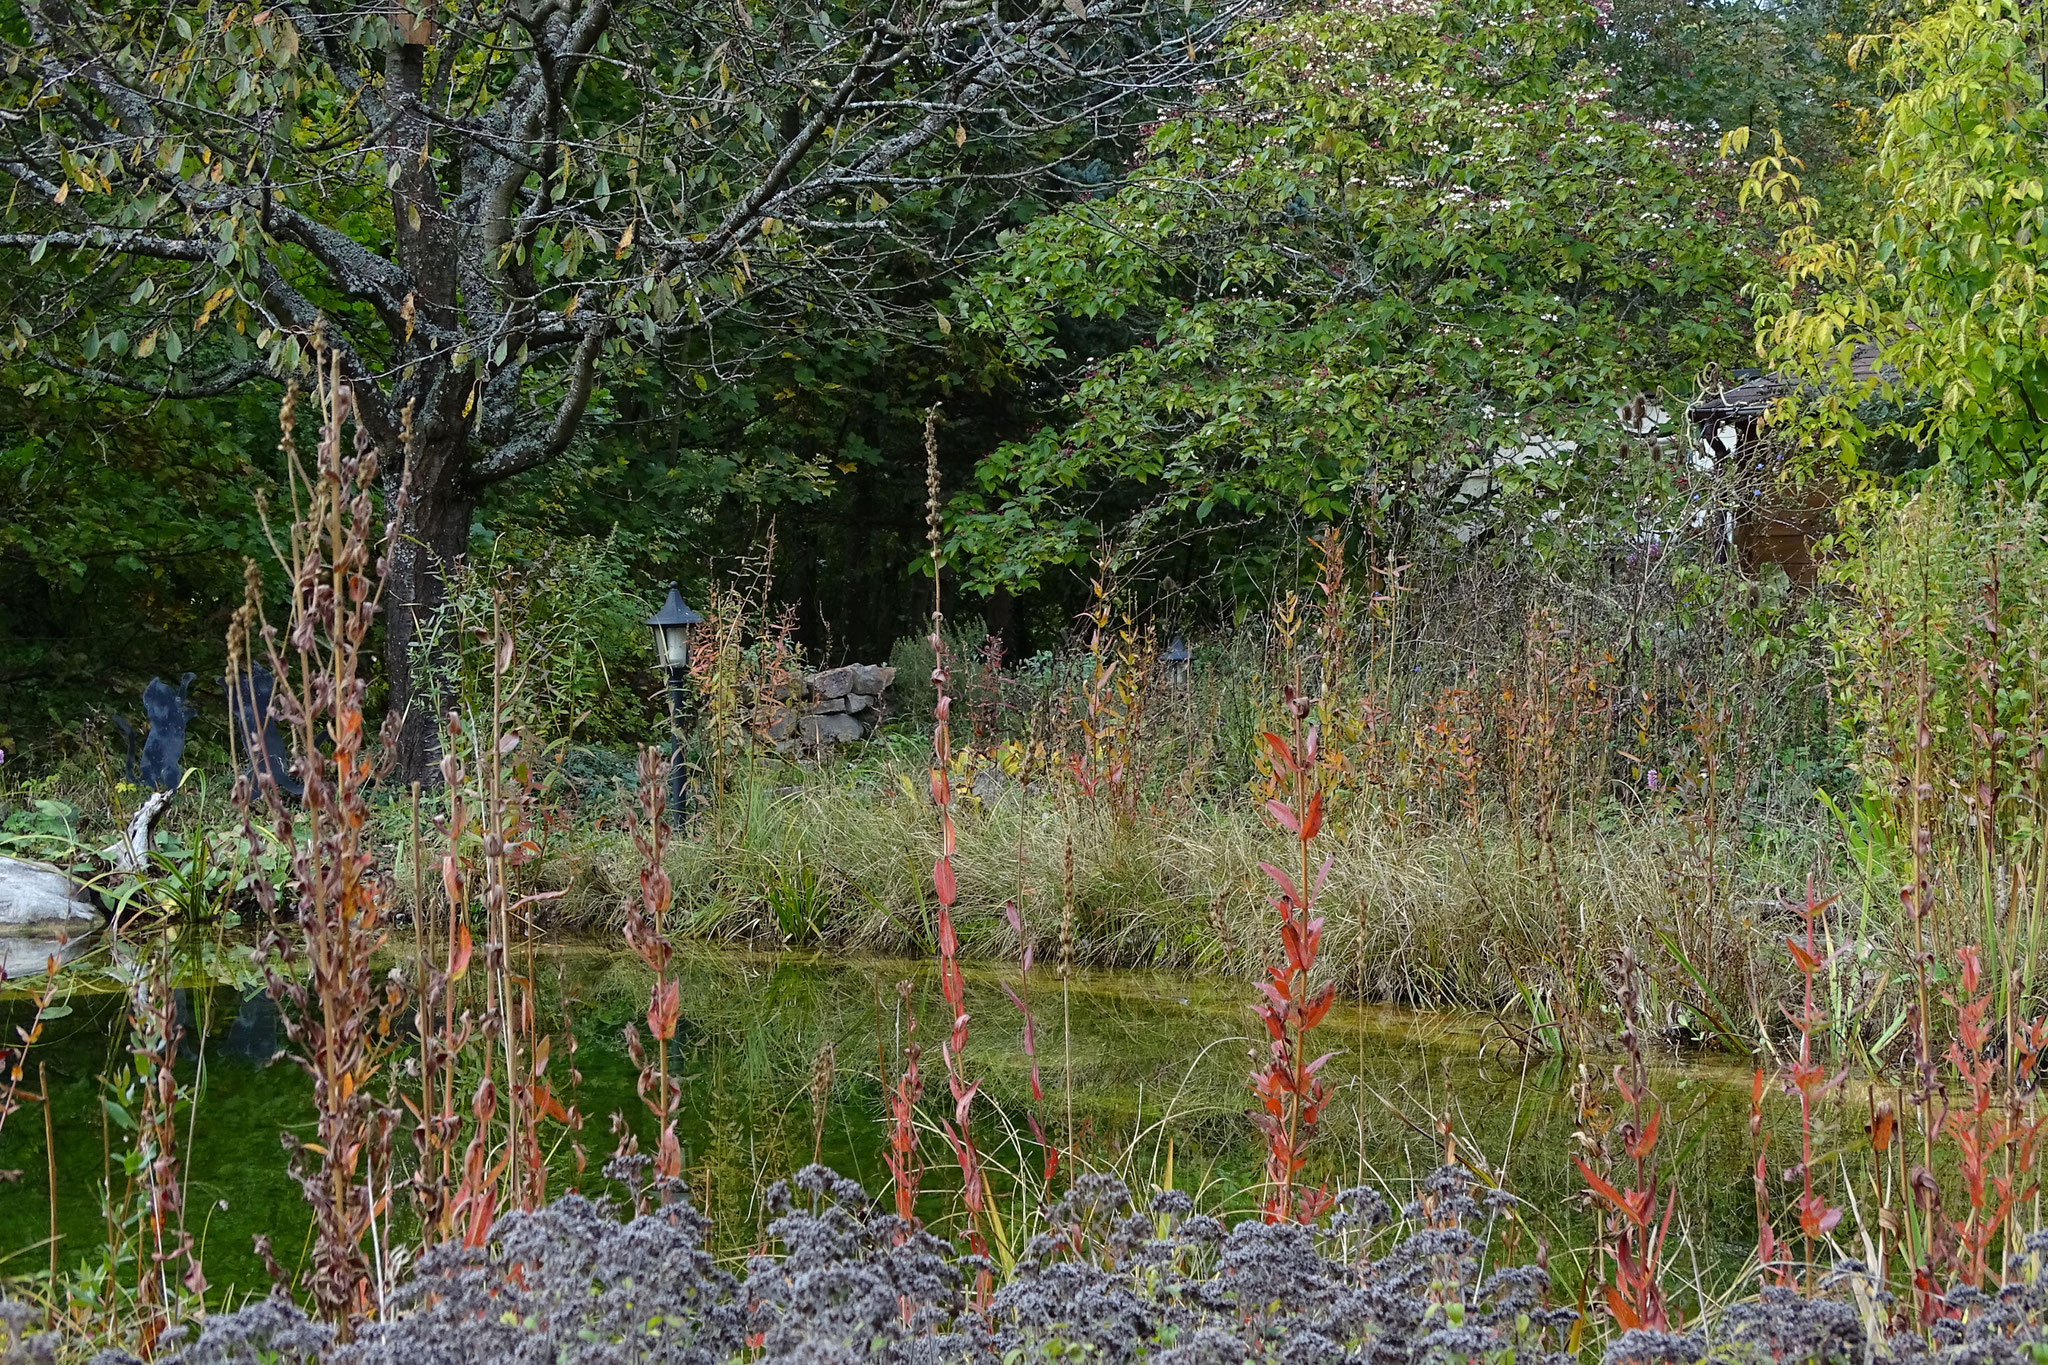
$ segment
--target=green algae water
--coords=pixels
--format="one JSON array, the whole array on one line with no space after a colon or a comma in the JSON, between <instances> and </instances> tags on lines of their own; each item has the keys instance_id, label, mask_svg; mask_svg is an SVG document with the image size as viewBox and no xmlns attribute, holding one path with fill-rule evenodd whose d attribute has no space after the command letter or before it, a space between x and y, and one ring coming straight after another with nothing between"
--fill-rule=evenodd
<instances>
[{"instance_id":1,"label":"green algae water","mask_svg":"<svg viewBox=\"0 0 2048 1365\"><path fill-rule=\"evenodd\" d=\"M885 1197L885 1084L910 1040L923 1044L925 1215L941 1231L957 1220L957 1177L936 1119L951 1106L937 1044L945 1011L930 963L685 950L677 958L684 1018L671 1056L684 1096L679 1127L691 1197L713 1218L715 1245L736 1256L762 1243L764 1190L816 1156ZM1246 1119L1246 1078L1264 1047L1246 985L1139 972L1078 973L1066 988L1043 968L1029 982L1043 1101L1033 1106L1021 1014L1002 989L1016 972L971 966L969 1071L983 1081L975 1125L1006 1217L1017 1214L1044 1158L1029 1121L1073 1153L1054 1185L1075 1170L1114 1170L1141 1193L1170 1182L1216 1213L1251 1209L1263 1154ZM1451 1149L1525 1199L1526 1237L1545 1243L1562 1280L1572 1282L1590 1222L1573 1154L1584 1071L1490 1043L1485 1019L1338 1006L1315 1036L1333 1096L1310 1154L1309 1180L1377 1186L1398 1198ZM179 991L180 1154L187 1184L186 1219L217 1297L260 1292L270 1283L253 1241L263 1234L286 1271L305 1259L309 1218L279 1138L313 1133L309 1082L288 1057L276 1006L253 980L224 984L203 970ZM131 1198L121 1158L133 1145L118 1078L129 1062L125 998L88 956L65 970L75 983L34 1047L23 1089L48 1068L50 1150L41 1104L25 1101L0 1136L0 1276L48 1272L53 1198L59 1271L96 1263L107 1240L108 1203ZM622 1033L645 1009L650 978L637 959L610 944L537 948L534 972L556 1040L550 1078L584 1123L552 1147L553 1189L614 1190L598 1172L615 1146L614 1113L653 1144ZM1755 1240L1746 1073L1672 1063L1657 1070L1666 1176L1701 1284L1730 1280ZM7 1036L29 1016L19 999L0 1005ZM386 1235L404 1239L404 1191ZM389 1078L402 1087L409 1067L401 1046ZM588 1153L580 1176L571 1137Z\"/></svg>"}]
</instances>

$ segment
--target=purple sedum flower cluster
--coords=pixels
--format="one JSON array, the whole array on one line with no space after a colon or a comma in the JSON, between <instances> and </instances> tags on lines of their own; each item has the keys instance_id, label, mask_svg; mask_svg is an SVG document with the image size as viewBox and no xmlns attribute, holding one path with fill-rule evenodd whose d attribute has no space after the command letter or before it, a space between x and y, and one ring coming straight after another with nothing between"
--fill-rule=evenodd
<instances>
[{"instance_id":1,"label":"purple sedum flower cluster","mask_svg":"<svg viewBox=\"0 0 2048 1365\"><path fill-rule=\"evenodd\" d=\"M1533 1264L1481 1271L1487 1231L1515 1201L1499 1191L1475 1191L1464 1171L1448 1167L1428 1177L1398 1219L1373 1191L1347 1190L1320 1226L1245 1221L1227 1228L1180 1191L1161 1191L1142 1210L1120 1180L1085 1175L1056 1203L984 1306L975 1300L976 1275L993 1267L873 1206L857 1184L815 1164L768 1192L776 1254L753 1257L739 1275L718 1266L706 1250L707 1223L683 1197L625 1221L581 1195L501 1220L488 1248L438 1247L426 1253L378 1320L345 1344L284 1297L272 1297L165 1338L161 1365L703 1365L754 1360L806 1365L998 1365L1074 1361L1176 1365L1441 1365L1565 1365L1574 1310L1551 1305L1549 1274ZM1723 1311L1709 1333L1627 1331L1606 1346L1602 1365L1811 1364L2030 1365L2048 1353L2048 1294L2028 1283L1952 1305L1965 1313L1928 1343L1915 1338L1870 1342L1852 1291L1868 1277L1849 1262L1809 1297L1777 1288ZM20 1304L0 1308L0 1339L9 1361L53 1361L61 1348ZM133 1357L108 1350L94 1365L133 1365Z\"/></svg>"}]
</instances>

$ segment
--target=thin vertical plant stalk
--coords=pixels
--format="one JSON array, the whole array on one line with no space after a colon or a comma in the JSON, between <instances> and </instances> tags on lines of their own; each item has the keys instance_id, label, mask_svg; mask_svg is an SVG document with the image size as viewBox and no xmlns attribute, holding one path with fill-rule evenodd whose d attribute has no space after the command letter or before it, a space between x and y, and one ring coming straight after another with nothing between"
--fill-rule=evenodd
<instances>
[{"instance_id":1,"label":"thin vertical plant stalk","mask_svg":"<svg viewBox=\"0 0 2048 1365\"><path fill-rule=\"evenodd\" d=\"M1071 1158L1075 1150L1073 1049L1072 1042L1071 981L1074 963L1075 929L1073 837L1070 828L1065 837L1062 882L1062 909L1059 934L1059 959L1058 974L1061 985L1065 1121L1065 1149L1070 1159L1068 1165L1070 1182L1075 1168Z\"/></svg>"},{"instance_id":2,"label":"thin vertical plant stalk","mask_svg":"<svg viewBox=\"0 0 2048 1365\"><path fill-rule=\"evenodd\" d=\"M954 1107L941 1124L960 1170L970 1244L977 1255L986 1255L986 1179L971 1128L971 1110L980 1082L968 1078L964 1061L969 1022L965 984L959 961L959 941L952 913L959 894L953 859L957 846L951 781L952 753L949 718L952 701L943 630L939 482L937 456L937 407L928 412L925 430L927 461L927 516L933 591L930 642L935 657L931 679L936 695L930 794L939 817L941 848L932 873L937 910L937 937L941 991L951 1015L950 1027L940 1045ZM978 1291L985 1300L988 1285L980 1283Z\"/></svg>"},{"instance_id":3,"label":"thin vertical plant stalk","mask_svg":"<svg viewBox=\"0 0 2048 1365\"><path fill-rule=\"evenodd\" d=\"M289 584L290 614L282 634L264 618L261 599L253 591L230 629L230 674L240 676L260 652L277 681L273 711L293 735L294 771L304 788L296 817L273 780L244 773L235 786L252 862L262 853L254 824L265 818L276 843L291 850L290 894L296 924L279 923L275 895L264 878L254 879L259 902L277 928L266 936L267 978L298 1060L313 1082L315 1141L283 1135L314 1222L307 1287L317 1309L347 1335L372 1304L371 1267L362 1247L372 1222L372 1148L390 1128L374 1097L373 1082L390 1049L372 960L384 941L388 889L373 846L368 792L394 748L402 715L387 716L382 744L368 745L364 712L371 633L385 576L390 524L377 519L378 452L366 429L357 422L351 444L352 395L339 356L316 335L314 351L320 426L314 462L307 468L293 440L293 395L287 395L282 442L297 518L278 554ZM403 488L386 511L396 518L404 501Z\"/></svg>"},{"instance_id":4,"label":"thin vertical plant stalk","mask_svg":"<svg viewBox=\"0 0 2048 1365\"><path fill-rule=\"evenodd\" d=\"M1029 979L1034 960L1034 946L1017 904L1013 901L1005 905L1006 917L1019 943L1020 958L1018 983L1014 989L1007 981L1003 983L1004 992L1023 1019L1021 1046L1028 1065L1028 1079L1031 1104L1026 1113L1027 1125L1040 1147L1042 1159L1041 1193L1048 1191L1061 1161L1061 1149L1052 1143L1041 1118L1044 1097L1037 1052L1037 1025L1029 999Z\"/></svg>"},{"instance_id":5,"label":"thin vertical plant stalk","mask_svg":"<svg viewBox=\"0 0 2048 1365\"><path fill-rule=\"evenodd\" d=\"M681 1086L671 1072L670 1045L680 1018L680 983L671 973L674 949L667 936L667 915L673 904L673 887L664 864L668 833L665 805L665 763L658 750L647 746L640 751L638 795L631 834L640 860L637 894L627 899L624 932L627 942L654 977L644 1018L653 1047L651 1055L635 1024L626 1025L627 1050L638 1071L638 1093L655 1121L656 1135L653 1169L659 1196L666 1204L682 1186L682 1155L676 1125ZM637 1150L628 1137L623 1150Z\"/></svg>"},{"instance_id":6,"label":"thin vertical plant stalk","mask_svg":"<svg viewBox=\"0 0 2048 1365\"><path fill-rule=\"evenodd\" d=\"M1284 706L1291 726L1288 739L1268 731L1261 736L1290 792L1267 801L1267 812L1295 844L1295 867L1289 872L1267 862L1259 864L1280 893L1269 901L1280 917L1281 963L1267 966L1267 979L1259 984L1264 998L1254 1009L1269 1034L1268 1062L1249 1079L1259 1106L1249 1114L1267 1144L1263 1213L1267 1222L1311 1221L1329 1207L1330 1197L1324 1188L1299 1189L1298 1178L1306 1162L1304 1146L1315 1130L1328 1097L1321 1072L1333 1053L1309 1059L1309 1036L1329 1012L1335 996L1335 982L1312 987L1324 923L1314 907L1331 865L1327 857L1318 869L1313 862L1312 846L1325 821L1325 798L1319 784L1318 727L1307 719L1314 704L1291 683L1284 690Z\"/></svg>"},{"instance_id":7,"label":"thin vertical plant stalk","mask_svg":"<svg viewBox=\"0 0 2048 1365\"><path fill-rule=\"evenodd\" d=\"M907 1016L900 1056L901 1066L888 1091L890 1115L885 1162L891 1174L897 1223L894 1236L899 1245L918 1226L916 1206L922 1175L917 1139L916 1108L922 1096L923 1082L919 1066L921 1049L915 1038L916 1018L908 1013L909 984L906 980L899 991L899 1007Z\"/></svg>"}]
</instances>

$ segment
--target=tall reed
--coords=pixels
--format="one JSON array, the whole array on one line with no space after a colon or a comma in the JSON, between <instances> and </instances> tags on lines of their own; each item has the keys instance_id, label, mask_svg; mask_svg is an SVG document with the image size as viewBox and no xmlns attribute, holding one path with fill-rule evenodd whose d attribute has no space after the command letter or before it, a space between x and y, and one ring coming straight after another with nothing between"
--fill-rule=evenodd
<instances>
[{"instance_id":1,"label":"tall reed","mask_svg":"<svg viewBox=\"0 0 2048 1365\"><path fill-rule=\"evenodd\" d=\"M167 952L159 945L145 957L131 993L129 1050L133 1059L137 1100L134 1115L141 1201L135 1301L138 1352L147 1359L174 1318L182 1296L188 1294L201 1303L207 1284L184 1219L184 1182L181 1175L178 1134L180 1096L174 1069L182 1037Z\"/></svg>"},{"instance_id":2,"label":"tall reed","mask_svg":"<svg viewBox=\"0 0 2048 1365\"><path fill-rule=\"evenodd\" d=\"M1606 1306L1621 1329L1663 1331L1679 1324L1668 1304L1663 1275L1677 1195L1675 1187L1666 1194L1660 1214L1657 1153L1664 1110L1651 1090L1642 1041L1635 1024L1639 1006L1634 962L1624 955L1620 1001L1624 1024L1620 1039L1627 1062L1614 1068L1614 1085L1628 1116L1580 1139L1601 1168L1596 1170L1583 1152L1573 1159L1589 1189L1602 1205L1599 1246L1612 1263L1612 1275L1600 1287ZM1583 1125L1592 1106L1582 1097L1581 1112Z\"/></svg>"},{"instance_id":3,"label":"tall reed","mask_svg":"<svg viewBox=\"0 0 2048 1365\"><path fill-rule=\"evenodd\" d=\"M656 1141L652 1167L663 1202L675 1197L682 1175L682 1155L675 1122L682 1092L670 1064L670 1044L681 1016L680 984L671 972L674 953L667 919L674 894L664 858L668 837L663 779L665 767L658 751L650 747L641 749L633 838L639 857L638 893L627 902L625 937L630 947L654 977L644 1018L654 1050L650 1056L635 1024L627 1025L627 1047L638 1071L638 1093L656 1123ZM630 1136L622 1144L622 1153L638 1150Z\"/></svg>"}]
</instances>

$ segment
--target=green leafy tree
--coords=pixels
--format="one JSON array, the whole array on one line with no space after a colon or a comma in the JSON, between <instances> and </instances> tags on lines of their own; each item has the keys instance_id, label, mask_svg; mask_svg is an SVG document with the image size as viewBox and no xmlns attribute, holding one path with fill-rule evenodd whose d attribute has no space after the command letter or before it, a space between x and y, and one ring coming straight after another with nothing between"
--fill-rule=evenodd
<instances>
[{"instance_id":1,"label":"green leafy tree","mask_svg":"<svg viewBox=\"0 0 2048 1365\"><path fill-rule=\"evenodd\" d=\"M949 256L990 198L1072 180L1189 75L1207 19L1156 0L1034 0L1010 6L860 0L826 7L791 0L464 0L291 0L265 7L188 2L94 9L68 0L21 0L1 26L0 175L10 180L11 222L0 243L37 271L14 301L14 347L57 372L173 398L203 397L302 372L317 338L337 362L393 491L406 478L388 582L385 649L392 704L408 717L405 769L424 773L433 729L410 703L409 659L421 618L437 609L484 489L561 457L607 397L619 366L651 353L702 393L740 380L785 337L838 329L898 335L930 324L929 301L903 286Z\"/></svg>"},{"instance_id":2,"label":"green leafy tree","mask_svg":"<svg viewBox=\"0 0 2048 1365\"><path fill-rule=\"evenodd\" d=\"M1779 146L1757 160L1744 193L1795 219L1783 235L1783 272L1757 299L1759 346L1767 362L1805 381L1786 400L1781 421L1802 438L1849 461L1882 464L1904 446L1978 478L2017 478L2034 487L2048 439L2048 242L2048 110L2044 110L2043 15L2008 0L1968 0L1939 9L1890 35L1862 40L1890 84L1860 196L1829 215L1868 224L1860 233L1837 232L1819 218L1824 207L1800 181L1802 166ZM1745 129L1730 139L1737 148L1748 145Z\"/></svg>"},{"instance_id":3,"label":"green leafy tree","mask_svg":"<svg viewBox=\"0 0 2048 1365\"><path fill-rule=\"evenodd\" d=\"M1671 120L1716 133L1742 126L1777 132L1794 152L1816 169L1844 163L1859 147L1858 119L1881 102L1867 66L1860 71L1848 61L1856 36L1878 23L1877 11L1893 7L1893 0L1614 0L1589 50L1594 60L1612 68L1609 98L1620 109L1649 118Z\"/></svg>"},{"instance_id":4,"label":"green leafy tree","mask_svg":"<svg viewBox=\"0 0 2048 1365\"><path fill-rule=\"evenodd\" d=\"M89 405L69 384L31 395L0 379L0 700L0 745L39 766L54 757L43 742L75 728L96 710L134 716L142 687L150 676L198 672L197 694L209 694L224 664L224 632L242 592L244 557L265 554L253 494L274 486L275 414L259 395L165 407L131 395L108 395ZM213 741L220 731L220 707L207 703L195 734Z\"/></svg>"},{"instance_id":5,"label":"green leafy tree","mask_svg":"<svg viewBox=\"0 0 2048 1365\"><path fill-rule=\"evenodd\" d=\"M1574 3L1377 0L1303 10L1241 31L1234 45L1245 75L1155 131L1140 169L1118 193L1038 220L1012 236L1005 259L957 294L958 315L1012 364L1064 385L1055 421L982 462L979 489L954 504L953 537L986 584L1032 584L1048 567L1084 558L1104 532L1156 536L1227 522L1234 554L1275 518L1401 518L1521 480L1570 485L1631 439L1616 411L1637 393L1672 384L1688 394L1697 367L1748 349L1740 293L1754 255L1720 208L1732 187L1684 133L1624 116L1608 102L1602 76L1579 59L1595 30L1595 12Z\"/></svg>"},{"instance_id":6,"label":"green leafy tree","mask_svg":"<svg viewBox=\"0 0 2048 1365\"><path fill-rule=\"evenodd\" d=\"M700 398L653 370L631 388L616 382L611 392L620 416L549 468L493 489L480 517L493 531L519 526L557 535L618 535L623 554L635 566L677 565L686 598L704 588L699 576L726 577L740 557L757 561L772 545L774 597L797 608L801 641L821 661L878 660L905 634L920 634L930 610L930 584L915 575L928 564L923 424L931 405L942 403L941 482L949 491L971 483L976 458L1023 428L1031 414L1013 385L971 383L974 350L937 326L952 281L941 275L926 301L927 333L921 337L844 334L801 338L754 366L745 382L717 387ZM973 608L999 623L1001 599ZM1024 644L1023 627L1012 624L1014 646Z\"/></svg>"}]
</instances>

